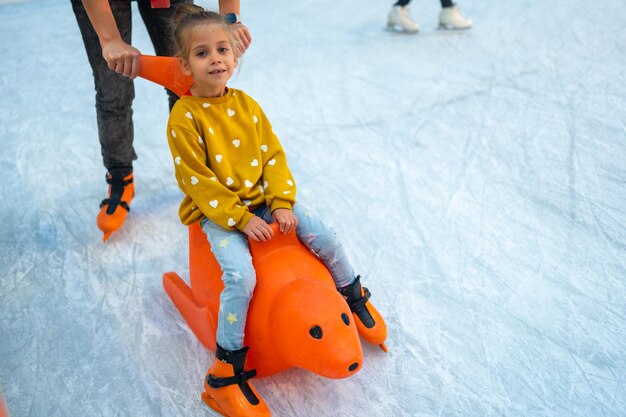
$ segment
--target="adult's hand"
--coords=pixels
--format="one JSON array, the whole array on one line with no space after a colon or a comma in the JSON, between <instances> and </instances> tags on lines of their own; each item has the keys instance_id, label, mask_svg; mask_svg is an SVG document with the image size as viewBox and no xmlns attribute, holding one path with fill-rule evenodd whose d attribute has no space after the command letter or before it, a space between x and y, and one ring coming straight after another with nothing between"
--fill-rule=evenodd
<instances>
[{"instance_id":1,"label":"adult's hand","mask_svg":"<svg viewBox=\"0 0 626 417\"><path fill-rule=\"evenodd\" d=\"M88 16L98 36L102 49L103 57L106 61L110 69L120 74L133 79L137 77L139 72L139 58L141 53L135 48L123 41L119 31L108 0L83 0L83 5Z\"/></svg>"},{"instance_id":2,"label":"adult's hand","mask_svg":"<svg viewBox=\"0 0 626 417\"><path fill-rule=\"evenodd\" d=\"M141 54L139 50L120 39L115 39L102 44L103 57L106 61L109 68L117 73L129 78L133 79L137 77L139 73L139 66Z\"/></svg>"},{"instance_id":3,"label":"adult's hand","mask_svg":"<svg viewBox=\"0 0 626 417\"><path fill-rule=\"evenodd\" d=\"M236 49L236 55L238 59L243 55L250 45L252 40L251 35L247 27L240 23L236 23L231 25L231 30L237 42Z\"/></svg>"}]
</instances>

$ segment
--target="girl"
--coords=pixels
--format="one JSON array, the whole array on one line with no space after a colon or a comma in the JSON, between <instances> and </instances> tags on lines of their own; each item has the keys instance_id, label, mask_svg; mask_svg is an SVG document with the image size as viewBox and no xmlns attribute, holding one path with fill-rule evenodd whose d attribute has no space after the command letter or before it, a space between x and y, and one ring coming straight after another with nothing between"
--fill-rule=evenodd
<instances>
[{"instance_id":1,"label":"girl","mask_svg":"<svg viewBox=\"0 0 626 417\"><path fill-rule=\"evenodd\" d=\"M257 103L243 92L225 86L238 64L234 51L236 45L228 25L219 14L191 5L180 7L174 21L174 35L183 72L193 77L194 82L187 96L181 97L172 110L167 129L168 142L171 150L178 184L185 195L179 210L181 221L187 225L199 220L223 273L224 288L221 294L218 318L216 360L208 370L204 385L203 401L226 416L270 416L269 410L254 388L247 381L255 373L244 369L247 348L243 344L247 311L256 283L256 279L247 240L268 241L273 233L267 222L277 222L281 233L294 232L327 266L339 290L351 306L359 332L370 343L382 344L386 336L386 324L368 300L369 292L362 288L334 232L313 216L300 204L296 204L296 186L287 164L286 156L267 118Z\"/></svg>"}]
</instances>

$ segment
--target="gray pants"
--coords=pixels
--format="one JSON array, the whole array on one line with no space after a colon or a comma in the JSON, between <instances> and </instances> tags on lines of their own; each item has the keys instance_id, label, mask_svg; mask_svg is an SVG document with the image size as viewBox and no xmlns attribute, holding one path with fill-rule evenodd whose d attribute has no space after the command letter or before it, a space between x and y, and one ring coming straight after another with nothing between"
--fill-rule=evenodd
<instances>
[{"instance_id":1,"label":"gray pants","mask_svg":"<svg viewBox=\"0 0 626 417\"><path fill-rule=\"evenodd\" d=\"M97 120L101 150L104 166L108 169L119 167L130 167L137 156L133 147L133 139L132 102L134 98L134 88L133 81L109 69L103 57L99 40L80 0L71 0L72 6L83 40L95 82ZM171 32L171 21L177 6L183 3L191 3L191 0L172 0L170 9L151 9L149 0L137 0L139 10L154 47L156 55L171 56L174 51L174 44ZM110 5L121 35L126 43L131 44L132 16L130 0L110 0ZM178 98L174 93L168 91L170 110Z\"/></svg>"}]
</instances>

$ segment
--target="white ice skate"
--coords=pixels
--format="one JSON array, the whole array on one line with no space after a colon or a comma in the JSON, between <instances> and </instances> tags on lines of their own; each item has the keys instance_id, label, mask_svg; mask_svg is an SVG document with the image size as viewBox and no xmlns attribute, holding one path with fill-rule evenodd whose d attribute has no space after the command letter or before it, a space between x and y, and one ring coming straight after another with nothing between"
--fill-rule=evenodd
<instances>
[{"instance_id":1,"label":"white ice skate","mask_svg":"<svg viewBox=\"0 0 626 417\"><path fill-rule=\"evenodd\" d=\"M419 26L417 22L411 19L408 6L394 6L389 13L387 25L388 29L402 31L408 33L415 33L419 31Z\"/></svg>"},{"instance_id":2,"label":"white ice skate","mask_svg":"<svg viewBox=\"0 0 626 417\"><path fill-rule=\"evenodd\" d=\"M465 18L460 12L460 9L456 5L452 7L442 8L439 17L439 27L443 29L451 29L460 30L467 29L471 28L473 22L469 19Z\"/></svg>"}]
</instances>

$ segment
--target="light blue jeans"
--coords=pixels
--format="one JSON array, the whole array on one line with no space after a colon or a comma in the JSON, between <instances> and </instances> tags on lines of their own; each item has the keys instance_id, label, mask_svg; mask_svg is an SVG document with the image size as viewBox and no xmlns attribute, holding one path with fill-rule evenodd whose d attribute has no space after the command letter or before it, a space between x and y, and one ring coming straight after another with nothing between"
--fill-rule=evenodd
<instances>
[{"instance_id":1,"label":"light blue jeans","mask_svg":"<svg viewBox=\"0 0 626 417\"><path fill-rule=\"evenodd\" d=\"M217 331L217 342L223 349L236 350L243 347L244 331L249 304L256 284L256 274L252 263L247 236L239 231L229 231L214 223L205 217L201 222L202 229L206 234L214 255L223 272L222 278L224 285L220 298ZM323 223L307 209L300 204L296 204L293 209L298 221L296 232L299 239L314 253L319 257L329 270L337 288L342 288L353 282L355 275L342 246L334 231ZM269 223L272 219L269 208L262 206L253 212Z\"/></svg>"}]
</instances>

